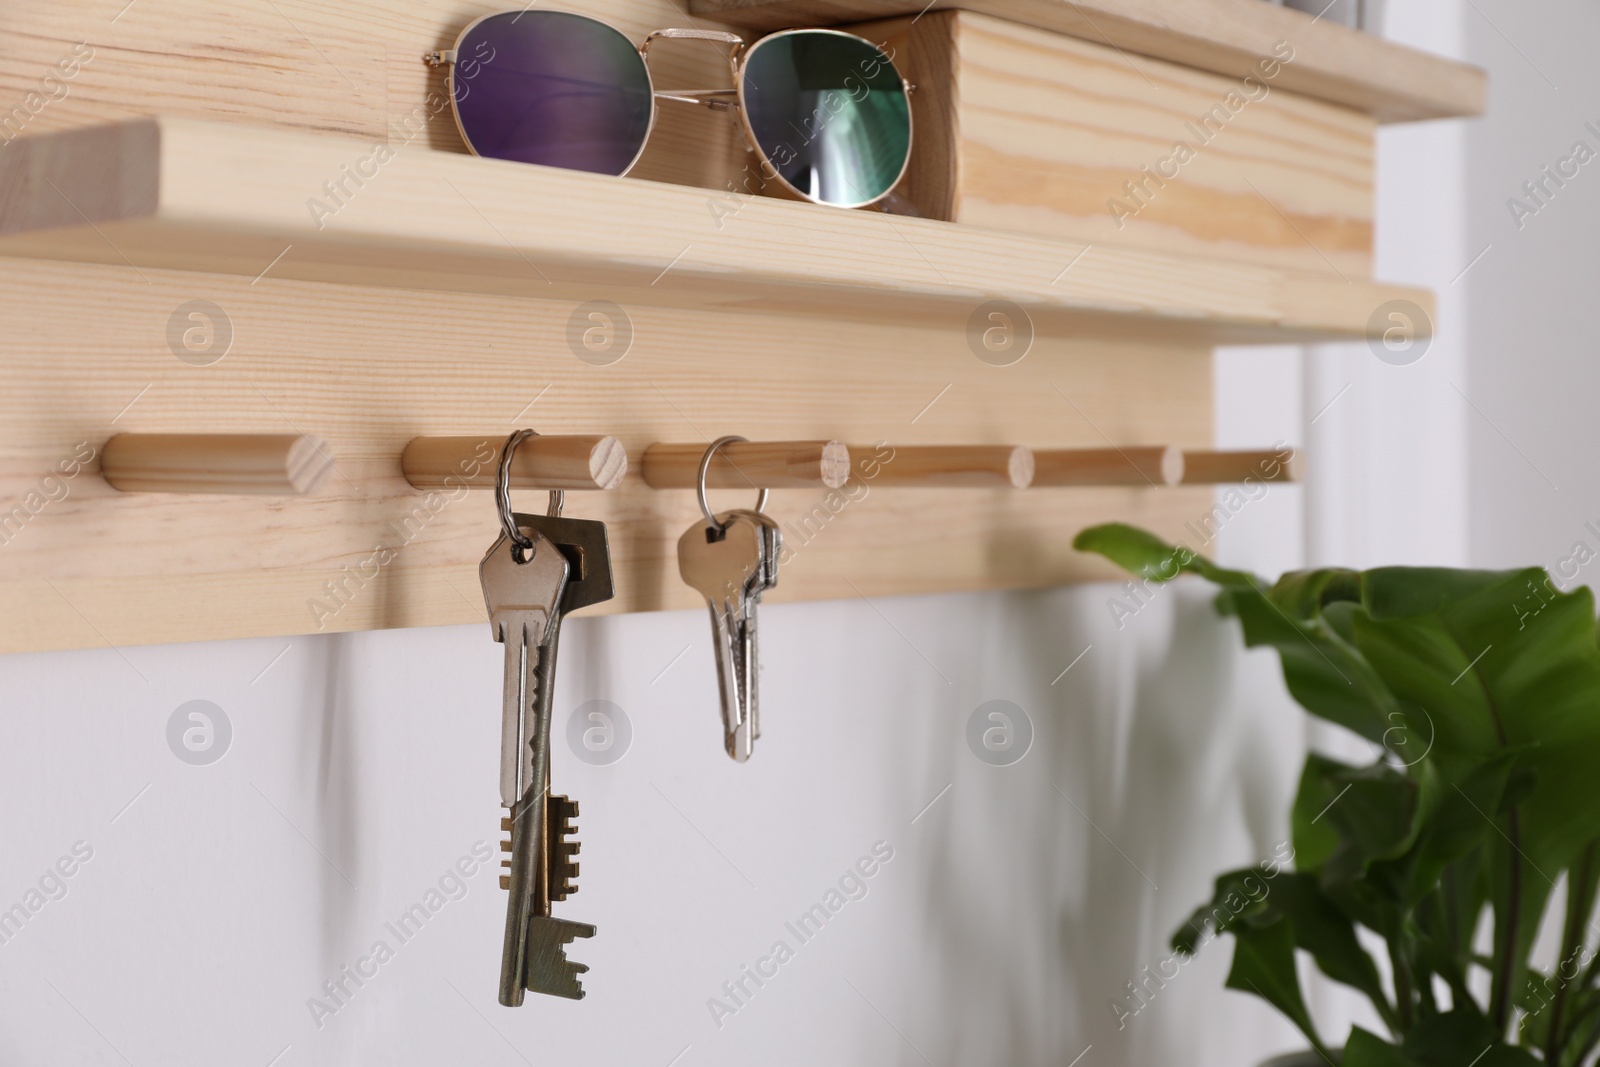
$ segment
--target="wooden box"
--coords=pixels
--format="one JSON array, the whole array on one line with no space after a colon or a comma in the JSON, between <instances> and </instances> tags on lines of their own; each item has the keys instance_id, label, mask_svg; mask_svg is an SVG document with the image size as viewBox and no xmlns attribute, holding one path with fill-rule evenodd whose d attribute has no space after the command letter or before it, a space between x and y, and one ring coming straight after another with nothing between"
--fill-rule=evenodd
<instances>
[{"instance_id":1,"label":"wooden box","mask_svg":"<svg viewBox=\"0 0 1600 1067\"><path fill-rule=\"evenodd\" d=\"M1300 50L1287 38L1225 75L969 11L937 10L924 14L857 24L849 28L885 46L914 86L914 158L900 193L926 217L1087 242L1192 253L1361 278L1371 275L1375 116L1282 88Z\"/></svg>"}]
</instances>

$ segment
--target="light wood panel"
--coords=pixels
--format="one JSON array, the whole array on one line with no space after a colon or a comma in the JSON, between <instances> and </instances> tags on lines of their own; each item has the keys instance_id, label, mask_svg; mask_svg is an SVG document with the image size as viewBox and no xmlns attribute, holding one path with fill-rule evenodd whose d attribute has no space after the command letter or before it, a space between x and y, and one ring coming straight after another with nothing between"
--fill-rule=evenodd
<instances>
[{"instance_id":1,"label":"light wood panel","mask_svg":"<svg viewBox=\"0 0 1600 1067\"><path fill-rule=\"evenodd\" d=\"M987 302L1007 301L1028 314L1039 333L1058 328L1205 344L1291 341L1363 336L1375 309L1391 299L1408 299L1427 311L1433 300L1424 291L1239 262L1098 246L934 222L761 199L741 202L733 216L717 216L705 191L427 151L397 153L330 218L309 207L325 180L369 148L342 138L189 120L151 119L16 140L0 156L0 254L107 263L135 272L161 267L309 280L716 309L762 308L878 318L928 317L978 338L989 325Z\"/></svg>"},{"instance_id":2,"label":"light wood panel","mask_svg":"<svg viewBox=\"0 0 1600 1067\"><path fill-rule=\"evenodd\" d=\"M1113 518L1173 536L1212 513L1208 488L931 488L894 485L898 448L921 444L1082 448L1211 445L1209 344L1359 337L1378 304L1428 294L1281 264L1249 263L1177 246L1141 248L743 198L725 187L743 163L728 115L688 107L666 111L633 181L467 158L442 100L443 77L418 59L499 3L278 0L261 6L88 0L7 10L0 55L0 133L0 290L9 312L0 344L0 652L482 621L476 564L498 532L491 494L408 484L401 455L418 438L500 439L515 426L615 442L639 457L649 444L739 433L758 441L864 441L846 485L775 491L770 510L786 529L780 601L1044 585L1113 575L1110 565L1069 548L1075 530ZM320 437L334 465L319 487L303 497L115 492L100 475L104 443L116 434L228 434ZM619 593L604 612L700 606L676 575L676 538L699 516L692 492L650 489L633 469L614 491L574 496L567 510L609 523ZM721 84L720 56L699 42L667 42L651 56L659 86ZM670 0L578 0L634 37L683 19ZM995 315L1019 338L1000 358L977 342ZM748 505L745 490L716 490L713 506ZM1107 57L1083 47L1079 73Z\"/></svg>"},{"instance_id":3,"label":"light wood panel","mask_svg":"<svg viewBox=\"0 0 1600 1067\"><path fill-rule=\"evenodd\" d=\"M937 320L855 321L755 308L708 317L694 309L633 305L634 344L623 360L601 367L583 361L567 346L566 329L578 301L413 291L147 269L0 259L0 288L10 308L0 350L8 384L0 395L0 651L14 651L469 622L483 619L475 566L497 533L491 493L416 490L406 483L399 457L416 436L491 435L527 424L543 433L612 434L636 457L649 443L739 433L752 438L863 441L878 470L893 469L896 444L1016 443L1088 447L1117 442L1210 445L1210 365L1204 348L1040 334L1026 360L1001 368L977 360L960 329ZM1110 568L1069 548L1075 530L1114 517L1174 535L1210 511L1210 489L939 489L887 486L860 469L842 490L775 490L770 510L785 526L784 576L771 599L856 598L939 590L1034 586L1113 575ZM314 494L290 498L115 493L98 475L98 450L113 433L317 433L337 465ZM675 539L699 516L692 492L650 490L632 469L617 490L569 497L568 513L609 522L620 591L607 612L696 607L699 599L676 575ZM175 310L207 300L231 325L232 349L206 366L181 358L168 333ZM713 507L748 506L747 490L713 491ZM518 496L518 507L543 508L541 495Z\"/></svg>"},{"instance_id":4,"label":"light wood panel","mask_svg":"<svg viewBox=\"0 0 1600 1067\"><path fill-rule=\"evenodd\" d=\"M908 19L854 25L854 31L883 44L918 90L912 96L917 143L903 194L926 217L1089 243L1246 260L1326 275L1334 283L1371 276L1375 122L1368 115L1282 90L1283 73L1298 60L1292 46L1283 46L1241 77L1228 77L1151 58L1134 67L1110 48L979 14L943 10Z\"/></svg>"},{"instance_id":5,"label":"light wood panel","mask_svg":"<svg viewBox=\"0 0 1600 1067\"><path fill-rule=\"evenodd\" d=\"M1300 58L1285 73L1284 88L1364 112L1383 122L1481 115L1488 95L1484 71L1383 40L1298 11L1254 0L930 0L735 0L689 0L692 12L759 30L842 23L960 8L1083 39L1138 56L1151 56L1237 78L1282 40L1292 42Z\"/></svg>"},{"instance_id":6,"label":"light wood panel","mask_svg":"<svg viewBox=\"0 0 1600 1067\"><path fill-rule=\"evenodd\" d=\"M445 94L445 73L421 63L423 52L450 46L461 29L476 17L507 8L501 0L449 0L426 4L405 0L274 0L270 3L215 3L210 0L165 0L130 4L125 0L75 0L70 4L8 3L0 23L0 112L23 106L23 117L0 130L0 141L17 132L36 133L157 113L347 135L405 150L464 152ZM722 189L744 160L733 120L702 109L665 105L656 132L632 176ZM652 49L651 66L660 87L724 84L727 66L718 49L700 43L668 41ZM670 0L563 0L561 8L595 15L615 25L636 42L658 27L684 24L684 12ZM58 62L80 57L73 76L61 78ZM29 107L29 93L39 93L43 106ZM42 81L54 69L54 82Z\"/></svg>"}]
</instances>

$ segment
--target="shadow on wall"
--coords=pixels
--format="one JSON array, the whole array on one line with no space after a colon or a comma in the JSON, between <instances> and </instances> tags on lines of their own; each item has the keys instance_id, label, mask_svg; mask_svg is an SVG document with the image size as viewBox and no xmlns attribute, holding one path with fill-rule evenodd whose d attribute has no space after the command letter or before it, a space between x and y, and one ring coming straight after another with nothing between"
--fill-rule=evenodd
<instances>
[{"instance_id":1,"label":"shadow on wall","mask_svg":"<svg viewBox=\"0 0 1600 1067\"><path fill-rule=\"evenodd\" d=\"M320 962L324 971L335 974L343 962L339 955L348 947L349 930L359 921L358 896L350 891L361 881L362 784L357 765L358 740L344 689L357 668L351 661L352 635L340 632L307 644L319 663L307 673L304 696L293 706L300 719L293 734L304 749L296 763L305 779L294 784L294 791L304 798L305 809L314 812L314 832L321 845L318 851L349 858L339 870L329 860L322 863L313 912L318 918Z\"/></svg>"},{"instance_id":2,"label":"shadow on wall","mask_svg":"<svg viewBox=\"0 0 1600 1067\"><path fill-rule=\"evenodd\" d=\"M1286 811L1303 756L1304 727L1269 653L1243 653L1235 622L1216 617L1206 588L1182 584L1161 591L1119 630L1105 602L1119 587L1017 594L993 620L1016 662L1003 664L1001 676L1038 678L1027 698L1036 731L1031 755L1010 768L962 762L955 789L966 794L952 816L971 818L919 850L926 895L923 932L939 980L938 1013L924 1033L939 1033L937 1063L1069 1064L1092 1047L1083 1065L1254 1064L1270 1052L1296 1047L1294 1032L1268 1009L1222 987L1233 950L1219 940L1180 965L1167 945L1171 933L1209 894L1216 873L1272 856L1287 836ZM1087 647L1084 657L1062 675L1056 673Z\"/></svg>"}]
</instances>

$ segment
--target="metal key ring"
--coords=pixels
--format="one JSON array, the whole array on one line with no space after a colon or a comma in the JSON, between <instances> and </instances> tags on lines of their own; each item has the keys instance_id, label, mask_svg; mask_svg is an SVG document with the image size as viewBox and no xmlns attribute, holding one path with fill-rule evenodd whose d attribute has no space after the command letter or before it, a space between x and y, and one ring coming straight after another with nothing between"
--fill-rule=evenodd
<instances>
[{"instance_id":1,"label":"metal key ring","mask_svg":"<svg viewBox=\"0 0 1600 1067\"><path fill-rule=\"evenodd\" d=\"M532 549L535 543L519 529L513 518L510 495L509 475L516 448L529 437L540 436L533 429L522 429L511 432L503 447L496 479L496 497L500 522L506 535L518 549L525 551ZM547 514L551 517L559 517L564 505L564 491L551 489Z\"/></svg>"},{"instance_id":2,"label":"metal key ring","mask_svg":"<svg viewBox=\"0 0 1600 1067\"><path fill-rule=\"evenodd\" d=\"M727 528L717 521L708 505L706 481L710 464L716 452L726 444L737 442L747 443L749 439L736 435L729 435L717 439L709 445L699 464L696 487L698 503L709 525L720 533ZM760 488L757 502L754 511L762 512L768 500L769 492L768 488Z\"/></svg>"}]
</instances>

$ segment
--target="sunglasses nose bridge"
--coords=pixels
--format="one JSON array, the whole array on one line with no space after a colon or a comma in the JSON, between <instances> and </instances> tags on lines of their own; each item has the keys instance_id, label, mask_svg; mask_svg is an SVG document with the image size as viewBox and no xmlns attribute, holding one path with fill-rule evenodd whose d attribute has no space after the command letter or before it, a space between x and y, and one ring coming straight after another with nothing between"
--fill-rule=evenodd
<instances>
[{"instance_id":1,"label":"sunglasses nose bridge","mask_svg":"<svg viewBox=\"0 0 1600 1067\"><path fill-rule=\"evenodd\" d=\"M639 47L640 56L648 57L648 51L652 43L659 38L672 39L700 40L733 45L732 57L736 59L745 46L743 38L730 32L689 28L668 28L651 32Z\"/></svg>"},{"instance_id":2,"label":"sunglasses nose bridge","mask_svg":"<svg viewBox=\"0 0 1600 1067\"><path fill-rule=\"evenodd\" d=\"M737 80L740 60L746 44L743 38L730 32L690 28L669 28L651 32L637 50L647 64L649 48L654 41L661 38L695 40L732 45L728 56L730 69ZM717 111L729 111L737 107L738 88L717 89L654 90L655 98L701 105Z\"/></svg>"}]
</instances>

